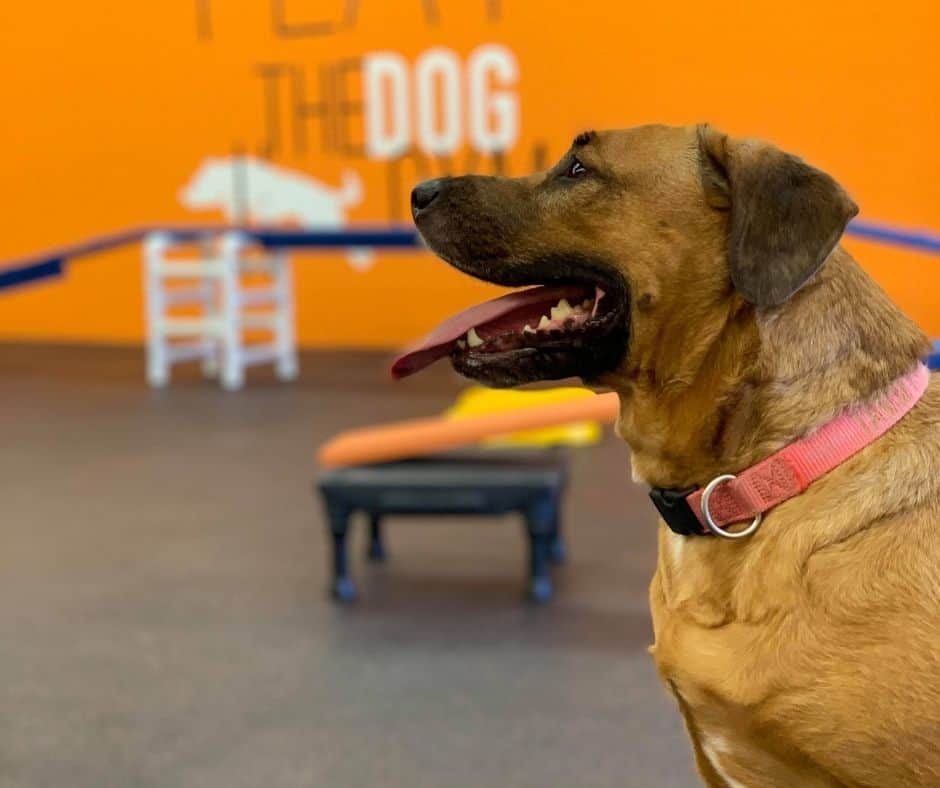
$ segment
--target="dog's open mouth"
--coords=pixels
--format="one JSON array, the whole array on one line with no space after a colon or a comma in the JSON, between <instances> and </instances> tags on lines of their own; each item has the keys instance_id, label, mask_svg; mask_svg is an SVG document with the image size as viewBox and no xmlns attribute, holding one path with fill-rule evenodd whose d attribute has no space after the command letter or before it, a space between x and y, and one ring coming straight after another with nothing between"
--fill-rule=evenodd
<instances>
[{"instance_id":1,"label":"dog's open mouth","mask_svg":"<svg viewBox=\"0 0 940 788\"><path fill-rule=\"evenodd\" d=\"M516 291L468 309L448 319L423 340L396 359L391 370L394 377L401 378L417 372L441 358L449 356L455 369L462 374L493 386L511 386L538 380L554 380L575 376L589 380L617 365L626 348L625 300L621 285L612 281L582 281L543 285Z\"/></svg>"}]
</instances>

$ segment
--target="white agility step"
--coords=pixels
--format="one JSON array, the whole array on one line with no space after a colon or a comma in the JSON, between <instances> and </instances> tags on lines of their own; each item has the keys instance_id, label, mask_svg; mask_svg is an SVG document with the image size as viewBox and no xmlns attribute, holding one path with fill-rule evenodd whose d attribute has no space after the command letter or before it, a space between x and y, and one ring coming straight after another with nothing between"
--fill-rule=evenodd
<instances>
[{"instance_id":1,"label":"white agility step","mask_svg":"<svg viewBox=\"0 0 940 788\"><path fill-rule=\"evenodd\" d=\"M170 382L172 364L201 360L206 377L219 377L221 385L228 390L238 390L244 383L246 366L273 362L279 380L294 380L299 373L294 322L294 299L290 263L285 252L252 254L250 237L232 230L217 237L213 245L204 242L202 253L192 257L181 256L184 250L193 246L191 238L177 244L170 233L154 232L144 241L144 285L146 300L147 349L147 381L153 387L165 386ZM271 342L246 344L244 332L261 330L272 334ZM241 281L244 274L267 277L269 283L246 285ZM171 309L187 307L187 314L173 314Z\"/></svg>"}]
</instances>

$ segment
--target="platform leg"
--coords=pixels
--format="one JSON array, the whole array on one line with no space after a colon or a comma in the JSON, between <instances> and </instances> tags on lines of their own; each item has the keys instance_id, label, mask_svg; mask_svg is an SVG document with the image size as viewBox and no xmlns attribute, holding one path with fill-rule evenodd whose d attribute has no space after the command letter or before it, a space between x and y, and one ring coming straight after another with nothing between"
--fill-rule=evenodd
<instances>
[{"instance_id":1,"label":"platform leg","mask_svg":"<svg viewBox=\"0 0 940 788\"><path fill-rule=\"evenodd\" d=\"M329 523L329 529L332 542L332 569L331 592L333 598L340 602L350 602L356 599L356 588L349 574L347 542L351 512L347 507L327 502L327 512Z\"/></svg>"},{"instance_id":2,"label":"platform leg","mask_svg":"<svg viewBox=\"0 0 940 788\"><path fill-rule=\"evenodd\" d=\"M383 539L381 521L381 515L374 513L370 513L370 538L367 556L370 561L375 562L383 562L386 558L386 552Z\"/></svg>"},{"instance_id":3,"label":"platform leg","mask_svg":"<svg viewBox=\"0 0 940 788\"><path fill-rule=\"evenodd\" d=\"M528 595L531 600L537 603L545 603L551 599L553 590L550 574L550 551L555 525L553 513L555 509L550 498L546 497L529 506L525 513L526 524L529 540L529 566Z\"/></svg>"},{"instance_id":4,"label":"platform leg","mask_svg":"<svg viewBox=\"0 0 940 788\"><path fill-rule=\"evenodd\" d=\"M567 554L567 550L562 533L561 522L561 496L554 496L552 500L552 520L553 524L549 547L549 560L554 564L561 564L566 560Z\"/></svg>"}]
</instances>

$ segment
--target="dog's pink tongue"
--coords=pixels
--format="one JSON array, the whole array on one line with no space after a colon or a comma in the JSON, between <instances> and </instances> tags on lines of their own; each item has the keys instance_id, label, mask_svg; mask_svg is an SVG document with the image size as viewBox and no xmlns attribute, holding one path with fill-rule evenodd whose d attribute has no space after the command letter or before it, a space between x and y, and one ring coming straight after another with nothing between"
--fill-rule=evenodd
<instances>
[{"instance_id":1,"label":"dog's pink tongue","mask_svg":"<svg viewBox=\"0 0 940 788\"><path fill-rule=\"evenodd\" d=\"M553 303L571 292L571 286L544 287L540 286L514 292L469 308L453 316L441 324L424 339L409 348L392 363L391 374L396 380L415 373L444 357L449 355L457 340L463 338L471 328L482 326L526 306L548 302Z\"/></svg>"}]
</instances>

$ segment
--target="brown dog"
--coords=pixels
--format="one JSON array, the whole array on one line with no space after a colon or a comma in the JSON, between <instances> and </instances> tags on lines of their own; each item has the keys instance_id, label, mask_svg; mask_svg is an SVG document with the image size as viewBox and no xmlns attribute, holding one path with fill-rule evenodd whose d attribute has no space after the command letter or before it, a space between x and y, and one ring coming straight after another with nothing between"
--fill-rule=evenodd
<instances>
[{"instance_id":1,"label":"brown dog","mask_svg":"<svg viewBox=\"0 0 940 788\"><path fill-rule=\"evenodd\" d=\"M618 432L631 445L634 479L657 487L684 488L744 469L830 420L848 406L869 400L913 368L926 349L925 339L837 243L856 207L833 178L766 143L731 138L709 127L649 127L580 135L554 170L522 179L465 176L422 183L412 196L415 221L433 251L462 271L504 285L551 285L515 305L511 317L481 311L463 316L485 318L464 336L467 321L455 320L408 372L444 354L467 376L499 386L578 375L590 385L614 389L622 400ZM650 649L684 716L702 777L709 786L940 786L940 388L935 379L919 403L889 432L791 500L771 510L754 536L739 540L677 536L660 523L658 567L650 591L656 644Z\"/></svg>"}]
</instances>

